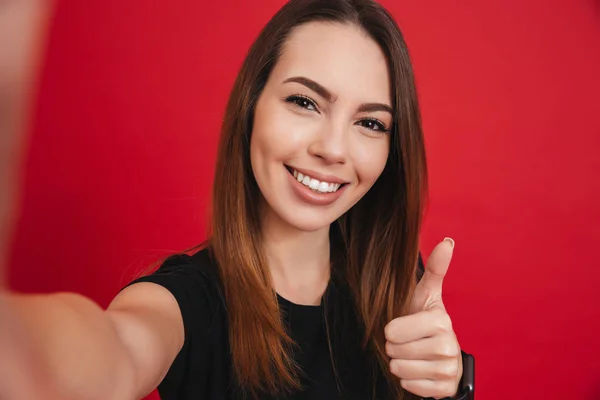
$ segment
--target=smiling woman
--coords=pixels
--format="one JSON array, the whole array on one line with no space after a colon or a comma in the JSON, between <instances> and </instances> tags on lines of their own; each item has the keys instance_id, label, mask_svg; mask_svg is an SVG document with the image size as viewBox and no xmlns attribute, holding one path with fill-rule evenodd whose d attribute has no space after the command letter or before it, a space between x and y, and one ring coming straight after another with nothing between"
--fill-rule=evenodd
<instances>
[{"instance_id":1,"label":"smiling woman","mask_svg":"<svg viewBox=\"0 0 600 400\"><path fill-rule=\"evenodd\" d=\"M291 0L272 18L251 47L231 92L222 128L213 190L211 230L208 241L189 253L170 257L156 272L130 283L104 311L77 295L55 295L41 305L15 296L11 301L27 327L41 335L49 350L43 356L63 398L140 398L158 386L163 400L222 399L362 399L467 398L472 393L460 384L463 373L461 350L441 298L443 279L451 259L454 242L449 238L434 248L425 271L419 271L419 240L427 174L420 116L410 58L400 30L386 10L373 0Z\"/></svg>"},{"instance_id":2,"label":"smiling woman","mask_svg":"<svg viewBox=\"0 0 600 400\"><path fill-rule=\"evenodd\" d=\"M389 14L374 1L312 1L290 1L268 23L250 50L232 90L221 135L213 193L212 230L203 250L187 259L172 262L144 281L160 284L181 299L200 289L190 287L187 292L168 280L187 263L206 274L213 267L216 278L194 276L208 287L216 287L225 303L218 307L208 298L209 309L218 308L219 331L228 331L228 340L212 335L205 339L215 348L231 349L231 366L211 367L210 387L186 391L186 399L239 391L261 398L370 398L408 398L412 395L440 397L457 394L462 368L459 346L441 300L429 301L442 291L437 283L450 262L451 240L438 246L422 282L415 289L419 231L426 186L425 153L412 67L401 32ZM164 398L172 398L192 384L185 378L206 369L205 361L176 363L160 388ZM185 315L206 314L206 303L183 311L184 326L205 333L213 323L185 322ZM194 360L207 359L192 349L204 348L190 339L178 356ZM230 359L218 350L211 357Z\"/></svg>"}]
</instances>

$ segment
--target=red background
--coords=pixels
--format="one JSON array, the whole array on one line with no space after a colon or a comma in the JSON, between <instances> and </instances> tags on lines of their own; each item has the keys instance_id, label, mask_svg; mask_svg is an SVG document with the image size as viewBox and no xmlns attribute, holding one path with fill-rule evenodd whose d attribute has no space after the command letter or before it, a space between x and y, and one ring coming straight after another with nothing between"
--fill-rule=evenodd
<instances>
[{"instance_id":1,"label":"red background","mask_svg":"<svg viewBox=\"0 0 600 400\"><path fill-rule=\"evenodd\" d=\"M600 316L598 256L600 237L600 117L600 3L582 0L479 1L395 1L385 2L401 24L413 55L422 105L431 173L431 196L422 243L425 254L446 235L457 239L455 257L445 287L445 299L463 348L477 356L478 399L600 399ZM204 238L205 213L211 181L219 126L228 92L242 59L254 36L284 1L199 1L61 0L50 30L48 51L40 83L40 94L24 176L22 212L14 241L12 286L25 291L77 290L106 305L120 287L157 257L197 244Z\"/></svg>"}]
</instances>

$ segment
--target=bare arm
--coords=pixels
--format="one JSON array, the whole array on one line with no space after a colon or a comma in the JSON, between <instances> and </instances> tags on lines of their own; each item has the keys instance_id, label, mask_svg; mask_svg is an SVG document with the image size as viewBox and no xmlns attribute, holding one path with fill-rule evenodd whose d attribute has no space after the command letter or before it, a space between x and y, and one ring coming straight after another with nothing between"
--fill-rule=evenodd
<instances>
[{"instance_id":1,"label":"bare arm","mask_svg":"<svg viewBox=\"0 0 600 400\"><path fill-rule=\"evenodd\" d=\"M49 295L7 295L7 305L21 331L20 339L20 347L27 350L20 353L38 366L39 373L45 380L32 379L27 383L44 391L51 390L57 399L100 399L131 400L143 397L155 388L165 375L183 344L184 334L182 318L176 301L169 291L153 283L138 283L127 288L118 295L106 311L87 298L76 294L64 293ZM10 370L0 370L0 380L13 386L24 385L23 380L7 379ZM24 387L8 387L6 393L19 393Z\"/></svg>"}]
</instances>

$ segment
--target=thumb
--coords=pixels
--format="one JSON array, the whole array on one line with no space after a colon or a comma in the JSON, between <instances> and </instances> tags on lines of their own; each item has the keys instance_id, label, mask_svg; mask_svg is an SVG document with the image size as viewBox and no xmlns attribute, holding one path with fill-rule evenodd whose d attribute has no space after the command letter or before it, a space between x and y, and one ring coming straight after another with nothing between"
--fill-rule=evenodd
<instances>
[{"instance_id":1,"label":"thumb","mask_svg":"<svg viewBox=\"0 0 600 400\"><path fill-rule=\"evenodd\" d=\"M442 291L442 286L444 278L448 270L452 257L454 246L454 241L450 238L446 238L434 248L427 261L424 274L418 285L417 290L424 290L429 295L441 295Z\"/></svg>"}]
</instances>

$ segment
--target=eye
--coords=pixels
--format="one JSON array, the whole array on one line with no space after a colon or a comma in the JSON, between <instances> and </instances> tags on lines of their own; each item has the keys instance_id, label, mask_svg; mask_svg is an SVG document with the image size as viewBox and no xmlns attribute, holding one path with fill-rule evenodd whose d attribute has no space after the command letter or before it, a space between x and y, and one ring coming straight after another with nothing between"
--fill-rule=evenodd
<instances>
[{"instance_id":1,"label":"eye","mask_svg":"<svg viewBox=\"0 0 600 400\"><path fill-rule=\"evenodd\" d=\"M370 130L376 132L384 133L388 133L390 129L386 127L384 123L374 118L366 118L368 119L363 119L357 122L357 124Z\"/></svg>"},{"instance_id":2,"label":"eye","mask_svg":"<svg viewBox=\"0 0 600 400\"><path fill-rule=\"evenodd\" d=\"M294 105L301 108L311 111L318 111L316 104L313 100L306 96L302 95L291 95L286 98L285 101Z\"/></svg>"}]
</instances>

